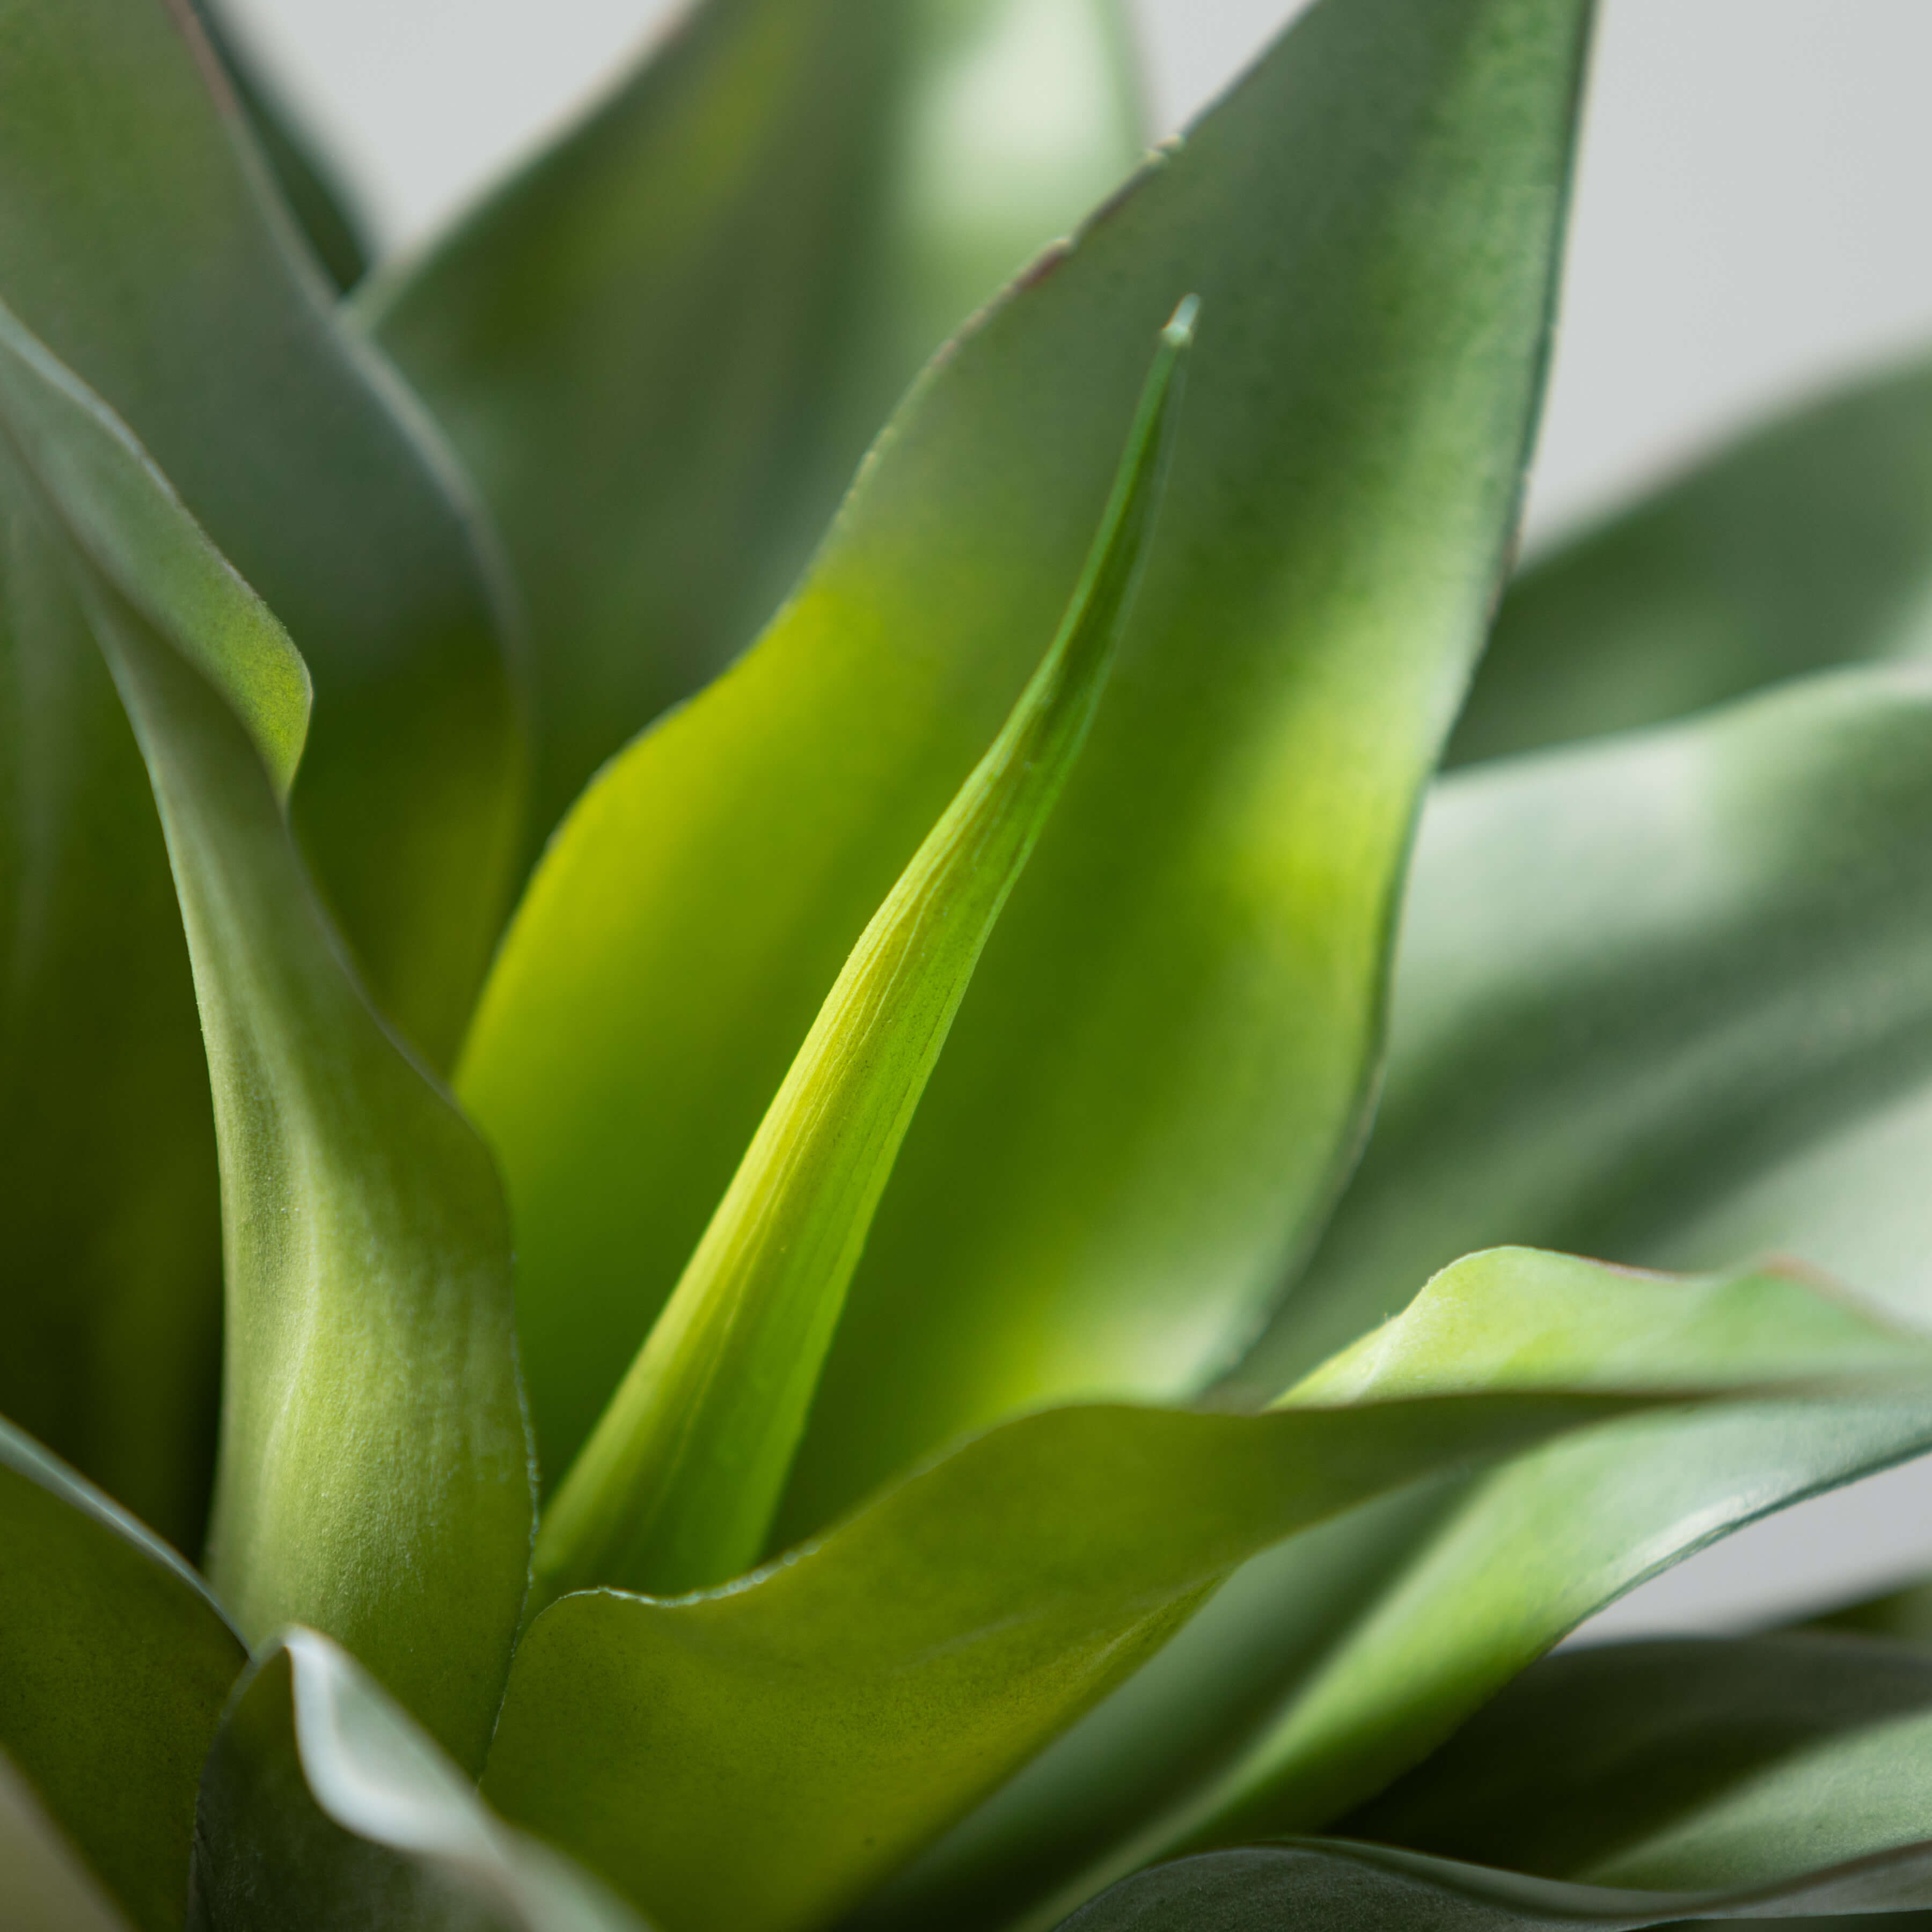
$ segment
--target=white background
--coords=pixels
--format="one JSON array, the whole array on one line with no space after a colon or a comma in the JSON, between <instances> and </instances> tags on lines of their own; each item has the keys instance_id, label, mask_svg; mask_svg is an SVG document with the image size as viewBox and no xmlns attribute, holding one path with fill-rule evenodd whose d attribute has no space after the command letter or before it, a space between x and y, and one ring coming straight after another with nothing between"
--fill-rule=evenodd
<instances>
[{"instance_id":1,"label":"white background","mask_svg":"<svg viewBox=\"0 0 1932 1932\"><path fill-rule=\"evenodd\" d=\"M1604 0L1558 358L1531 506L1532 538L1576 519L1658 474L1764 406L1932 339L1932 254L1926 212L1932 173L1932 0ZM667 0L229 0L232 14L331 151L387 242L417 240L554 128L634 51L670 9ZM1600 1628L1718 1628L1932 1566L1932 1462L1798 1509L1697 1557L1609 1612ZM1183 125L1298 8L1298 0L1134 0L1164 128Z\"/></svg>"}]
</instances>

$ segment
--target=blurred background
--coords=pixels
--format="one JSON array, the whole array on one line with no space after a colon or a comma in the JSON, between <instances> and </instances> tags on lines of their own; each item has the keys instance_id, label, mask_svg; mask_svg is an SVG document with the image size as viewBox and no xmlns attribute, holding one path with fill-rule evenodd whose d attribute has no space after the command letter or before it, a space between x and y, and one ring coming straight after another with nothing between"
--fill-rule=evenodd
<instances>
[{"instance_id":1,"label":"blurred background","mask_svg":"<svg viewBox=\"0 0 1932 1932\"><path fill-rule=\"evenodd\" d=\"M1932 340L1932 257L1924 210L1932 176L1932 124L1924 95L1932 63L1932 4L1927 0L1603 0L1558 355L1530 505L1528 541L1535 545L1661 476L1766 407ZM407 249L560 125L629 61L674 9L674 0L227 0L227 16L336 166L381 247ZM1588 1628L1592 1634L1733 1627L1745 1618L1874 1588L1932 1564L1932 1458L1748 1529L1628 1598ZM1179 129L1224 86L1306 0L1131 0L1147 63L1153 119L1162 134Z\"/></svg>"}]
</instances>

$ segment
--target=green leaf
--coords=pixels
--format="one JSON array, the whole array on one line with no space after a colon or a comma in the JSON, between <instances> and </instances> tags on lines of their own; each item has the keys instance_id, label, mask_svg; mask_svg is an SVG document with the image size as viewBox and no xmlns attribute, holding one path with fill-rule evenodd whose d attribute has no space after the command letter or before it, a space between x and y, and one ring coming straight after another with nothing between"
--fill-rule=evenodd
<instances>
[{"instance_id":1,"label":"green leaf","mask_svg":"<svg viewBox=\"0 0 1932 1932\"><path fill-rule=\"evenodd\" d=\"M534 1561L536 1601L602 1582L666 1594L722 1582L752 1566L764 1544L874 1212L982 951L1078 759L1106 686L1157 509L1172 438L1172 408L1198 304L1188 298L1164 330L1104 518L1060 629L1004 727L869 922L788 1074L668 1305L544 1516Z\"/></svg>"},{"instance_id":2,"label":"green leaf","mask_svg":"<svg viewBox=\"0 0 1932 1932\"><path fill-rule=\"evenodd\" d=\"M1469 1249L1508 1238L1634 1261L1688 1258L1679 1233L1743 1182L1923 1078L1932 1052L1932 685L1916 668L1830 674L1678 726L1464 773L1438 788L1420 836L1402 942L1386 1087L1373 1139L1323 1242L1238 1380L1256 1396L1280 1386L1400 1305L1408 1282Z\"/></svg>"},{"instance_id":3,"label":"green leaf","mask_svg":"<svg viewBox=\"0 0 1932 1932\"><path fill-rule=\"evenodd\" d=\"M297 638L316 681L319 710L295 810L304 845L380 1006L434 1058L452 1051L496 937L521 836L521 730L506 671L488 562L448 464L380 362L342 331L313 264L276 202L232 92L188 8L142 0L3 0L0 22L0 171L14 186L0 214L0 298L134 428L216 542Z\"/></svg>"},{"instance_id":4,"label":"green leaf","mask_svg":"<svg viewBox=\"0 0 1932 1932\"><path fill-rule=\"evenodd\" d=\"M8 1424L0 1427L0 1769L9 1761L32 1788L0 1782L0 1865L10 1929L16 1873L24 1885L32 1846L48 1846L34 1817L42 1810L142 1932L174 1932L182 1923L197 1780L232 1684L247 1660L245 1649L198 1578L173 1552L98 1492ZM41 1867L50 1888L58 1883L57 1844ZM16 1833L25 1847L16 1855L6 1848Z\"/></svg>"},{"instance_id":5,"label":"green leaf","mask_svg":"<svg viewBox=\"0 0 1932 1932\"><path fill-rule=\"evenodd\" d=\"M446 428L502 525L531 612L537 721L535 829L548 830L598 766L651 718L713 676L764 624L820 534L870 439L921 363L970 310L1128 171L1139 148L1118 0L707 0L589 120L487 201L422 260L379 279L357 308Z\"/></svg>"},{"instance_id":6,"label":"green leaf","mask_svg":"<svg viewBox=\"0 0 1932 1932\"><path fill-rule=\"evenodd\" d=\"M0 1751L0 1868L7 1875L10 1932L129 1932L128 1922L76 1857L4 1756Z\"/></svg>"},{"instance_id":7,"label":"green leaf","mask_svg":"<svg viewBox=\"0 0 1932 1932\"><path fill-rule=\"evenodd\" d=\"M1660 722L1788 676L1852 661L1922 654L1932 640L1926 620L1932 584L1932 370L1921 363L1825 398L1720 452L1676 482L1533 563L1511 588L1449 751L1456 764Z\"/></svg>"},{"instance_id":8,"label":"green leaf","mask_svg":"<svg viewBox=\"0 0 1932 1932\"><path fill-rule=\"evenodd\" d=\"M224 563L127 431L4 312L0 310L0 436L46 515L45 536L70 567L88 626L108 662L148 764L177 883L208 1051L221 1160L228 1294L221 1448L209 1570L240 1628L255 1640L300 1618L356 1646L379 1676L459 1758L481 1762L524 1591L533 1508L513 1334L508 1228L493 1167L475 1132L368 1006L308 885L271 775L291 769L306 687L300 658L266 608Z\"/></svg>"},{"instance_id":9,"label":"green leaf","mask_svg":"<svg viewBox=\"0 0 1932 1932\"><path fill-rule=\"evenodd\" d=\"M1797 1921L1910 1910L1932 1904L1932 1849L1923 1845L1781 1885L1728 1893L1664 1893L1622 1890L1530 1878L1384 1847L1337 1841L1307 1840L1214 1853L1162 1865L1123 1882L1066 1922L1065 1932L1246 1932L1313 1924L1348 1932L1572 1932L1585 1926L1620 1932L1689 1919Z\"/></svg>"},{"instance_id":10,"label":"green leaf","mask_svg":"<svg viewBox=\"0 0 1932 1932\"><path fill-rule=\"evenodd\" d=\"M1198 290L1208 322L1162 528L1105 712L979 970L878 1211L808 1430L780 1538L811 1528L940 1443L1016 1409L1080 1396L1190 1394L1253 1322L1286 1256L1319 1220L1360 1120L1380 1023L1382 961L1414 808L1484 623L1513 518L1540 367L1587 9L1539 0L1325 0L1207 119L938 362L885 436L806 583L752 655L610 767L556 836L494 969L458 1084L505 1163L518 1232L520 1330L544 1466L565 1466L672 1287L854 941L1010 709L1080 570L1155 330L1180 290Z\"/></svg>"},{"instance_id":11,"label":"green leaf","mask_svg":"<svg viewBox=\"0 0 1932 1932\"><path fill-rule=\"evenodd\" d=\"M1802 1628L1823 1632L1846 1632L1887 1637L1918 1643L1932 1642L1932 1588L1922 1580L1870 1598L1851 1603L1806 1620Z\"/></svg>"},{"instance_id":12,"label":"green leaf","mask_svg":"<svg viewBox=\"0 0 1932 1932\"><path fill-rule=\"evenodd\" d=\"M568 1861L506 1826L478 1800L474 1786L347 1654L316 1632L286 1630L256 1664L227 1714L201 1784L191 1924L203 1932L370 1932L433 1928L435 1932L644 1932L634 1915Z\"/></svg>"},{"instance_id":13,"label":"green leaf","mask_svg":"<svg viewBox=\"0 0 1932 1932\"><path fill-rule=\"evenodd\" d=\"M1475 1863L1601 1885L1678 1892L1766 1886L1924 1840L1932 1788L1932 1658L1921 1650L1865 1639L1786 1634L1729 1640L1674 1640L1587 1648L1549 1658L1524 1674L1436 1754L1373 1803L1340 1822L1340 1832Z\"/></svg>"},{"instance_id":14,"label":"green leaf","mask_svg":"<svg viewBox=\"0 0 1932 1932\"><path fill-rule=\"evenodd\" d=\"M197 20L219 59L289 211L314 252L315 259L338 290L353 286L367 271L370 258L358 218L353 212L334 171L320 155L277 87L224 24L227 8L208 0L191 0Z\"/></svg>"},{"instance_id":15,"label":"green leaf","mask_svg":"<svg viewBox=\"0 0 1932 1932\"><path fill-rule=\"evenodd\" d=\"M138 428L220 544L302 640L322 700L296 810L307 848L387 1010L433 1052L450 1052L494 940L519 838L518 738L478 542L438 456L368 352L344 339L184 11L148 0L0 0L0 296ZM10 505L0 511L0 1407L192 1552L204 1534L219 1396L220 1226L214 1131L190 970L150 788L112 689L63 580Z\"/></svg>"},{"instance_id":16,"label":"green leaf","mask_svg":"<svg viewBox=\"0 0 1932 1932\"><path fill-rule=\"evenodd\" d=\"M1294 1543L1247 1570L1161 1657L898 1884L868 1923L954 1926L1048 1922L1139 1864L1179 1851L1323 1828L1425 1754L1519 1672L1607 1602L1712 1540L1776 1509L1932 1447L1932 1406L1916 1398L1630 1420L1533 1452L1473 1484L1438 1484Z\"/></svg>"},{"instance_id":17,"label":"green leaf","mask_svg":"<svg viewBox=\"0 0 1932 1932\"><path fill-rule=\"evenodd\" d=\"M1530 1445L1565 1427L1725 1388L1739 1392L1865 1372L1922 1375L1928 1352L1778 1276L1690 1283L1628 1276L1573 1258L1506 1250L1463 1262L1432 1282L1408 1313L1276 1412L1258 1418L1106 1406L1051 1410L994 1429L890 1489L836 1529L744 1582L668 1602L602 1591L562 1598L534 1620L520 1645L484 1787L505 1814L556 1840L680 1932L814 1927L856 1900L1139 1664L1237 1563L1261 1549L1403 1484Z\"/></svg>"}]
</instances>

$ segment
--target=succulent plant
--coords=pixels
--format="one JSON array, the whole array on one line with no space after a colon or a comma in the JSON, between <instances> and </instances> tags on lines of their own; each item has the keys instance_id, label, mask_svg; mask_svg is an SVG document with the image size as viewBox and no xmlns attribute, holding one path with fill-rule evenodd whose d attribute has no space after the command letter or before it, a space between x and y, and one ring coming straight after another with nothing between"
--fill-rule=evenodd
<instances>
[{"instance_id":1,"label":"succulent plant","mask_svg":"<svg viewBox=\"0 0 1932 1932\"><path fill-rule=\"evenodd\" d=\"M417 256L376 265L274 96L187 0L0 0L0 878L5 934L0 1412L0 1922L10 1928L718 1932L1419 1925L1471 1932L1932 1909L1932 1614L1913 1588L1797 1630L1545 1652L1632 1585L1766 1511L1932 1448L1924 1150L1932 1137L1932 683L1916 664L1932 584L1932 373L1910 368L1791 417L1506 581L1544 373L1590 14L1588 0L1318 0L1186 136L1140 160L1135 80L1112 0L705 0L587 118Z\"/></svg>"}]
</instances>

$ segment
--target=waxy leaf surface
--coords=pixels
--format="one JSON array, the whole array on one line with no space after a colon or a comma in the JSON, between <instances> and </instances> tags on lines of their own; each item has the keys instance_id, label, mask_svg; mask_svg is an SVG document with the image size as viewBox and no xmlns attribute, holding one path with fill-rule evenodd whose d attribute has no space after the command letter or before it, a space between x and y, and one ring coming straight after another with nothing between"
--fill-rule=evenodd
<instances>
[{"instance_id":1,"label":"waxy leaf surface","mask_svg":"<svg viewBox=\"0 0 1932 1932\"><path fill-rule=\"evenodd\" d=\"M302 640L323 700L296 813L307 849L385 1007L432 1052L452 1049L502 914L516 842L518 751L494 612L474 538L437 458L373 358L343 336L187 10L152 0L4 0L0 22L0 297L137 429L219 542ZM111 688L59 576L10 506L0 512L0 1406L191 1552L203 1534L215 1428L220 1307L219 1218L213 1130L188 964L150 790Z\"/></svg>"},{"instance_id":2,"label":"waxy leaf surface","mask_svg":"<svg viewBox=\"0 0 1932 1932\"><path fill-rule=\"evenodd\" d=\"M721 1582L753 1567L765 1543L873 1214L984 948L1079 757L1106 686L1157 514L1183 366L1198 306L1189 298L1162 332L1099 532L1058 634L1004 727L869 922L822 1008L667 1306L545 1514L533 1559L533 1604L598 1583L664 1594Z\"/></svg>"},{"instance_id":3,"label":"waxy leaf surface","mask_svg":"<svg viewBox=\"0 0 1932 1932\"><path fill-rule=\"evenodd\" d=\"M809 1530L938 1444L1017 1408L1075 1396L1188 1393L1246 1331L1330 1194L1365 1105L1396 888L1417 799L1480 635L1508 538L1538 382L1587 8L1544 0L1324 0L1222 104L937 363L892 424L797 596L749 657L608 769L557 834L498 958L458 1082L504 1162L518 1231L520 1325L541 1454L552 1476L576 1450L681 1270L819 1005L868 916L993 735L1052 634L1099 516L1151 336L1184 292L1198 292L1204 320L1162 524L1104 715L986 953L884 1199L826 1370L779 1534Z\"/></svg>"},{"instance_id":4,"label":"waxy leaf surface","mask_svg":"<svg viewBox=\"0 0 1932 1932\"><path fill-rule=\"evenodd\" d=\"M186 4L119 0L75 8L52 0L7 0L0 15L0 166L14 186L0 218L0 298L134 429L212 537L299 641L320 698L295 816L308 855L381 1008L434 1058L452 1051L497 932L520 833L524 751L484 554L448 466L381 362L347 334L272 191L238 106Z\"/></svg>"},{"instance_id":5,"label":"waxy leaf surface","mask_svg":"<svg viewBox=\"0 0 1932 1932\"><path fill-rule=\"evenodd\" d=\"M1511 587L1449 749L1449 762L1458 764L1665 721L1784 678L1853 661L1920 655L1932 646L1932 370L1920 364L1832 394L1721 451L1678 480L1534 561Z\"/></svg>"},{"instance_id":6,"label":"waxy leaf surface","mask_svg":"<svg viewBox=\"0 0 1932 1932\"><path fill-rule=\"evenodd\" d=\"M520 1643L484 1786L501 1810L581 1856L648 1912L683 1929L809 1928L852 1904L1142 1662L1238 1562L1378 1493L1539 1442L1565 1427L1717 1390L1873 1372L1922 1375L1928 1352L1777 1275L1692 1283L1627 1276L1568 1258L1507 1250L1465 1261L1432 1282L1409 1312L1278 1410L1259 1418L1100 1406L1051 1411L996 1428L892 1488L824 1538L739 1585L669 1602L599 1591L562 1598L537 1617Z\"/></svg>"},{"instance_id":7,"label":"waxy leaf surface","mask_svg":"<svg viewBox=\"0 0 1932 1932\"><path fill-rule=\"evenodd\" d=\"M246 1651L200 1581L178 1556L101 1494L16 1430L0 1423L0 1772L10 1763L25 1786L4 1795L8 1825L0 1826L0 1904L10 1928L16 1876L24 1886L30 1871L24 1846L17 1865L5 1846L9 1832L32 1833L40 1810L141 1932L178 1932L184 1910L196 1787L231 1687L248 1660Z\"/></svg>"},{"instance_id":8,"label":"waxy leaf surface","mask_svg":"<svg viewBox=\"0 0 1932 1932\"><path fill-rule=\"evenodd\" d=\"M208 1053L220 1151L227 1288L221 1445L208 1570L241 1629L258 1642L284 1622L304 1618L344 1640L459 1758L481 1762L524 1592L532 1516L526 1434L514 1364L507 1221L488 1153L454 1106L369 1007L309 886L278 796L293 768L306 716L307 674L286 632L218 554L124 428L13 320L0 312L0 425L21 492L43 511L42 540L64 560L146 759L175 873Z\"/></svg>"},{"instance_id":9,"label":"waxy leaf surface","mask_svg":"<svg viewBox=\"0 0 1932 1932\"><path fill-rule=\"evenodd\" d=\"M1179 1850L1322 1828L1408 1767L1568 1631L1639 1581L1760 1515L1932 1446L1932 1400L1915 1397L1634 1420L1529 1453L1474 1482L1443 1483L1361 1511L1252 1564L1160 1656L892 1887L867 1924L1045 1925L1138 1864ZM1731 1338L1712 1335L1712 1370L1724 1360Z\"/></svg>"},{"instance_id":10,"label":"waxy leaf surface","mask_svg":"<svg viewBox=\"0 0 1932 1932\"><path fill-rule=\"evenodd\" d=\"M1770 1884L1924 1840L1932 1788L1932 1652L1867 1638L1794 1634L1729 1640L1669 1640L1579 1649L1545 1660L1516 1680L1443 1748L1378 1798L1339 1822L1339 1832L1483 1864L1602 1885L1674 1892Z\"/></svg>"},{"instance_id":11,"label":"waxy leaf surface","mask_svg":"<svg viewBox=\"0 0 1932 1932\"><path fill-rule=\"evenodd\" d=\"M865 448L920 364L971 310L1126 174L1138 153L1136 118L1117 0L704 0L583 124L495 194L423 258L380 277L357 308L442 423L499 519L530 610L536 733L536 831L548 831L599 765L652 717L710 679L757 634L821 533Z\"/></svg>"},{"instance_id":12,"label":"waxy leaf surface","mask_svg":"<svg viewBox=\"0 0 1932 1932\"><path fill-rule=\"evenodd\" d=\"M473 1784L345 1652L314 1631L294 1628L263 1654L226 1717L201 1784L195 1856L194 1932L644 1932L632 1912L567 1861L505 1826L478 1799Z\"/></svg>"},{"instance_id":13,"label":"waxy leaf surface","mask_svg":"<svg viewBox=\"0 0 1932 1932\"><path fill-rule=\"evenodd\" d=\"M1932 1052L1932 676L1906 667L1821 676L1674 727L1463 772L1438 787L1424 823L1403 931L1385 1089L1372 1140L1333 1222L1238 1381L1262 1397L1401 1305L1408 1282L1478 1245L1516 1238L1630 1262L1682 1258L1681 1232L1735 1190L1924 1078ZM1805 1259L1842 1267L1841 1256L1796 1245Z\"/></svg>"}]
</instances>

